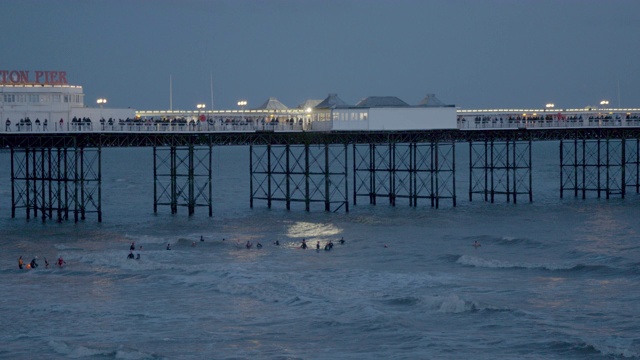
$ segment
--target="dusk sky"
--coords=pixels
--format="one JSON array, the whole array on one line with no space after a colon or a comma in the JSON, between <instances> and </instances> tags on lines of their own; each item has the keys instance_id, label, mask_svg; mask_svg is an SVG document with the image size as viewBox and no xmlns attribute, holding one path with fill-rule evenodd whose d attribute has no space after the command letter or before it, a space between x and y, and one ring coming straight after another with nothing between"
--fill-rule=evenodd
<instances>
[{"instance_id":1,"label":"dusk sky","mask_svg":"<svg viewBox=\"0 0 640 360\"><path fill-rule=\"evenodd\" d=\"M173 109L193 110L199 102L211 109L210 75L213 74L214 109L236 109L238 100L248 100L248 108L257 107L271 96L294 108L308 99L323 99L332 92L351 105L368 96L396 96L410 104L417 104L427 93L435 93L443 102L467 109L494 108L541 108L550 101L560 108L584 107L608 98L613 106L640 107L640 1L636 0L315 0L185 0L123 1L3 0L0 26L1 70L66 70L69 83L84 86L85 105L93 107L97 98L107 97L109 107L129 107L142 110L169 109L171 75L173 87Z\"/></svg>"}]
</instances>

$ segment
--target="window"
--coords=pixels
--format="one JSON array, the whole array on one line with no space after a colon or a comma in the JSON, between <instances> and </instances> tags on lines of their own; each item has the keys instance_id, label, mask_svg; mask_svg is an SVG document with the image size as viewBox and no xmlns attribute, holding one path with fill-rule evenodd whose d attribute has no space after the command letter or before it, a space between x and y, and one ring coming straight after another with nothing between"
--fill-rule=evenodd
<instances>
[{"instance_id":1,"label":"window","mask_svg":"<svg viewBox=\"0 0 640 360\"><path fill-rule=\"evenodd\" d=\"M4 94L4 102L10 103L15 102L15 95L13 94Z\"/></svg>"},{"instance_id":2,"label":"window","mask_svg":"<svg viewBox=\"0 0 640 360\"><path fill-rule=\"evenodd\" d=\"M32 103L36 103L40 102L39 95L37 94L29 94L29 102Z\"/></svg>"},{"instance_id":3,"label":"window","mask_svg":"<svg viewBox=\"0 0 640 360\"><path fill-rule=\"evenodd\" d=\"M61 95L59 94L53 94L52 102L56 103L60 103L61 101Z\"/></svg>"}]
</instances>

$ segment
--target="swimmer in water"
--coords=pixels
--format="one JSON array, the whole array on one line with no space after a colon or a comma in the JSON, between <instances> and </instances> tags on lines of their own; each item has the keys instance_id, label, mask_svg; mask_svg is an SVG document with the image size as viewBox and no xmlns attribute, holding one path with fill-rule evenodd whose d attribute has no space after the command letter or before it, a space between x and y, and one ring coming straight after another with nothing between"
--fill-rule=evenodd
<instances>
[{"instance_id":1,"label":"swimmer in water","mask_svg":"<svg viewBox=\"0 0 640 360\"><path fill-rule=\"evenodd\" d=\"M22 256L20 256L18 262L19 269L23 269L24 263L23 258L22 260Z\"/></svg>"},{"instance_id":2,"label":"swimmer in water","mask_svg":"<svg viewBox=\"0 0 640 360\"><path fill-rule=\"evenodd\" d=\"M477 248L481 246L481 244L476 240L472 246L475 248Z\"/></svg>"},{"instance_id":3,"label":"swimmer in water","mask_svg":"<svg viewBox=\"0 0 640 360\"><path fill-rule=\"evenodd\" d=\"M262 248L262 244L259 242L257 242L256 247L258 248Z\"/></svg>"},{"instance_id":4,"label":"swimmer in water","mask_svg":"<svg viewBox=\"0 0 640 360\"><path fill-rule=\"evenodd\" d=\"M201 243L202 242L204 242L204 239L202 235L200 238Z\"/></svg>"},{"instance_id":5,"label":"swimmer in water","mask_svg":"<svg viewBox=\"0 0 640 360\"><path fill-rule=\"evenodd\" d=\"M306 239L303 239L301 244L300 248L305 249L307 249Z\"/></svg>"},{"instance_id":6,"label":"swimmer in water","mask_svg":"<svg viewBox=\"0 0 640 360\"><path fill-rule=\"evenodd\" d=\"M274 245L279 246L280 244L278 240L277 239L274 243Z\"/></svg>"},{"instance_id":7,"label":"swimmer in water","mask_svg":"<svg viewBox=\"0 0 640 360\"><path fill-rule=\"evenodd\" d=\"M339 242L340 242L340 243L342 246L345 242L344 238L342 237Z\"/></svg>"},{"instance_id":8,"label":"swimmer in water","mask_svg":"<svg viewBox=\"0 0 640 360\"><path fill-rule=\"evenodd\" d=\"M319 250L320 248L320 243L321 242L317 241L316 248L316 250Z\"/></svg>"},{"instance_id":9,"label":"swimmer in water","mask_svg":"<svg viewBox=\"0 0 640 360\"><path fill-rule=\"evenodd\" d=\"M171 247L170 243L168 243L166 249L167 250L171 250Z\"/></svg>"},{"instance_id":10,"label":"swimmer in water","mask_svg":"<svg viewBox=\"0 0 640 360\"><path fill-rule=\"evenodd\" d=\"M62 268L65 263L66 263L63 259L62 257L59 257L57 261L58 266Z\"/></svg>"},{"instance_id":11,"label":"swimmer in water","mask_svg":"<svg viewBox=\"0 0 640 360\"><path fill-rule=\"evenodd\" d=\"M252 245L251 241L247 241L247 243L245 245L246 248L249 249L251 248L253 244Z\"/></svg>"}]
</instances>

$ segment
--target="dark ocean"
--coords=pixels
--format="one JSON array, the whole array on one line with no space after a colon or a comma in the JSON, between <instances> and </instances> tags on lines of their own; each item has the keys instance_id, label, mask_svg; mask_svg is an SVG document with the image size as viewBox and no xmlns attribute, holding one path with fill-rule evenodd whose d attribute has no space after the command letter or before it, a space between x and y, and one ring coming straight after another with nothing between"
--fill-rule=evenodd
<instances>
[{"instance_id":1,"label":"dark ocean","mask_svg":"<svg viewBox=\"0 0 640 360\"><path fill-rule=\"evenodd\" d=\"M478 199L468 202L468 147L457 145L457 207L444 200L440 209L431 208L426 201L414 208L399 199L395 208L380 200L376 206L361 201L347 212L325 212L321 205L306 212L302 204L294 204L289 212L281 202L268 209L265 202L256 201L253 210L249 206L249 147L224 146L213 149L213 218L201 207L190 218L183 207L173 216L167 206L153 214L153 154L151 148L102 149L102 224L93 213L82 222L27 220L22 212L11 219L10 153L0 152L0 319L0 358L5 359L458 359L634 359L640 357L640 196L632 191L624 198L559 198L559 143L537 141L533 146L533 203L520 199L516 206L499 196L493 204ZM37 255L40 266L33 270L18 270L19 255L28 262ZM329 240L336 244L331 251L315 251L318 241L322 249ZM126 259L133 241L140 260ZM58 256L67 262L62 269L52 265ZM261 249L243 247L247 241L264 245ZM299 249L301 239L306 239L311 249ZM45 269L44 257L52 264Z\"/></svg>"}]
</instances>

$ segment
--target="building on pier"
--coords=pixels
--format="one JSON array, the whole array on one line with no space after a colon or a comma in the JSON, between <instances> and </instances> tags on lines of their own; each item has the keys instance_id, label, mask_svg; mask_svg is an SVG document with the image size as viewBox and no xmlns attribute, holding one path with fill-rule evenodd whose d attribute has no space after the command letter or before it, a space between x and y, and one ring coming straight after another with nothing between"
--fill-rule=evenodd
<instances>
[{"instance_id":1,"label":"building on pier","mask_svg":"<svg viewBox=\"0 0 640 360\"><path fill-rule=\"evenodd\" d=\"M394 96L371 96L363 99L355 105L348 105L335 94L330 94L327 98L315 107L312 116L313 121L311 129L325 131L335 130L354 131L401 130L446 129L453 129L457 127L456 118L456 108L452 105L446 105L430 94L418 106L412 106Z\"/></svg>"},{"instance_id":2,"label":"building on pier","mask_svg":"<svg viewBox=\"0 0 640 360\"><path fill-rule=\"evenodd\" d=\"M43 122L46 118L50 122L58 122L61 118L66 123L70 122L74 117L79 119L88 118L96 120L103 118L125 119L135 117L135 110L131 109L93 108L85 106L85 96L82 86L69 84L67 80L67 73L63 71L10 71L0 70L0 118L4 121L9 120L16 125L21 120L30 119L33 123L37 119Z\"/></svg>"}]
</instances>

